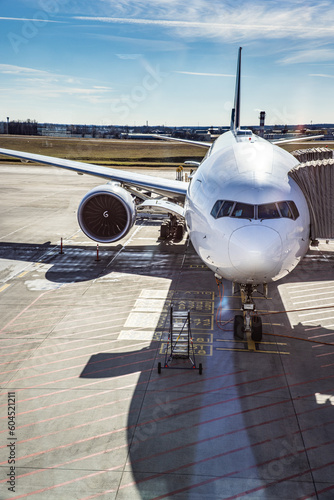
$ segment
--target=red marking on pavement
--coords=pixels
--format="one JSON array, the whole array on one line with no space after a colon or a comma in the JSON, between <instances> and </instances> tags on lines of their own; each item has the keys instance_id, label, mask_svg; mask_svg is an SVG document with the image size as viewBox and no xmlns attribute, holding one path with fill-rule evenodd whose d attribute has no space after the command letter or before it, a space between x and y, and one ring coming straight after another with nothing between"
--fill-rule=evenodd
<instances>
[{"instance_id":1,"label":"red marking on pavement","mask_svg":"<svg viewBox=\"0 0 334 500\"><path fill-rule=\"evenodd\" d=\"M17 382L21 380L26 380L38 377L39 378L43 376L49 375L60 372L77 368L83 368L82 364L78 365L75 365L68 367L46 372L43 372L35 375L27 376L16 379L5 381L2 383L12 383ZM155 357L147 359L137 360L134 362L116 366L105 368L94 371L88 373L91 375L107 371L108 370L118 369L137 364L150 361L154 361ZM78 377L76 374L75 376L51 381L34 387L34 388L66 380L77 379ZM115 357L111 356L110 358L106 358L102 360L89 363L89 366L103 362L120 358L123 358L124 356ZM135 352L131 353L131 355L146 354L144 353L154 351L157 349L151 349L151 350ZM38 364L27 368L33 369L39 366ZM141 344L135 344L128 347L137 347ZM141 343L145 345L148 343L144 342L145 343ZM87 357L85 355L80 357ZM16 369L11 371L17 371Z\"/></svg>"},{"instance_id":2,"label":"red marking on pavement","mask_svg":"<svg viewBox=\"0 0 334 500\"><path fill-rule=\"evenodd\" d=\"M333 489L334 489L334 485L331 485L321 490L319 490L315 492L299 498L296 500L307 500L312 497L317 496L317 498L319 494L324 493Z\"/></svg>"},{"instance_id":3,"label":"red marking on pavement","mask_svg":"<svg viewBox=\"0 0 334 500\"><path fill-rule=\"evenodd\" d=\"M35 369L36 367L49 366L52 364L63 363L68 361L77 359L82 358L87 358L87 356L91 356L99 354L110 353L110 349L96 353L95 347L99 345L108 343L109 344L114 343L119 341L116 340L112 340L99 344L93 344L90 346L85 346L77 349L87 349L87 352L90 348L95 351L91 353L86 353L78 356L74 356L69 358L61 358L54 361L50 361L45 363L39 363L31 366L19 368L19 372L20 371ZM50 353L49 355L43 355L34 357L35 361L41 358L48 356L59 356L66 352L71 352L76 349L69 349L71 350ZM149 352L156 351L156 348L139 351L135 351L132 355L144 354ZM103 360L90 363L89 365L106 361L118 358L112 357L114 358L106 358ZM8 371L0 372L0 375L8 373L17 372L17 368ZM82 364L76 365L65 368L66 369L71 369L79 367L81 368ZM43 372L43 375L53 373L64 370L65 369L57 370L50 372ZM24 380L28 378L32 378L39 375L35 375L30 377L23 377ZM54 344L53 347L57 347ZM15 379L18 380L23 380L21 379ZM143 344L146 345L146 342Z\"/></svg>"},{"instance_id":4,"label":"red marking on pavement","mask_svg":"<svg viewBox=\"0 0 334 500\"><path fill-rule=\"evenodd\" d=\"M61 351L56 352L58 356L63 354L67 352L72 352L78 350L87 349L88 351L91 347L93 348L101 345L110 344L118 341L116 340L107 340L109 341L102 342L97 344L95 341L92 345L87 345L80 347L78 347ZM63 346L63 343L60 343L42 347L42 346L38 348L38 350L50 348L54 349L56 347ZM39 356L35 356L34 359L45 358L49 356L55 356L55 352L52 352L48 354L42 354ZM15 354L19 354L23 352L29 352L32 350L22 350L15 353L11 353L11 355ZM15 362L26 361L26 357L21 359L15 359ZM7 362L0 363L0 366L12 363L14 361L9 361ZM60 361L55 361L47 363L50 364L55 363ZM20 368L20 370L25 369L30 369L28 368ZM38 366L44 366L39 364ZM16 369L11 371L17 371ZM4 373L9 373L7 372L1 372ZM34 341L37 342L39 341Z\"/></svg>"},{"instance_id":5,"label":"red marking on pavement","mask_svg":"<svg viewBox=\"0 0 334 500\"><path fill-rule=\"evenodd\" d=\"M30 304L25 308L10 321L0 330L0 333L4 333L4 330L10 326L11 324L15 322L18 317L19 317L26 311L42 298L45 295L51 292L51 290L44 292L40 295Z\"/></svg>"},{"instance_id":6,"label":"red marking on pavement","mask_svg":"<svg viewBox=\"0 0 334 500\"><path fill-rule=\"evenodd\" d=\"M184 415L190 413L194 411L199 411L206 408L210 408L218 405L233 401L240 400L245 398L252 397L264 394L270 392L287 388L287 386L279 386L281 387L270 388L250 394L246 394L242 396L238 396L225 400L205 405L195 408L191 408L177 413L173 413L172 418L180 415ZM293 387L321 380L327 380L334 377L334 375L330 375L332 376L322 377L315 379L296 383L289 386L289 387ZM171 416L166 416L159 419L151 420L137 425L139 427L146 425L150 423L166 419L167 418L171 418ZM179 399L183 399L196 395L186 396L182 398L177 398L175 401ZM206 392L217 392L216 388L215 390ZM276 402L271 405L278 404ZM246 410L246 412L250 410Z\"/></svg>"},{"instance_id":7,"label":"red marking on pavement","mask_svg":"<svg viewBox=\"0 0 334 500\"><path fill-rule=\"evenodd\" d=\"M245 468L225 474L221 476L215 477L190 486L182 488L154 498L150 500L161 500L170 496L184 492L212 482L214 482L223 478L229 477L235 474L244 472L253 468L256 468L293 455L292 452L282 457L277 457L260 464L256 464L245 469ZM277 480L240 493L229 497L224 497L224 500L233 500L267 488L275 485L279 483L299 477L311 472L334 464L334 462L327 463L328 464L304 471L304 472L294 474ZM304 449L306 450L301 450L295 453L297 454L305 452L311 449L315 449L323 445L319 445L317 446ZM152 479L156 479L157 475L137 481L136 484ZM134 484L129 482L129 485L125 485L119 489L121 489ZM171 472L165 470L165 474ZM175 472L181 468L179 467L178 469L174 469ZM202 462L200 460L197 464Z\"/></svg>"}]
</instances>

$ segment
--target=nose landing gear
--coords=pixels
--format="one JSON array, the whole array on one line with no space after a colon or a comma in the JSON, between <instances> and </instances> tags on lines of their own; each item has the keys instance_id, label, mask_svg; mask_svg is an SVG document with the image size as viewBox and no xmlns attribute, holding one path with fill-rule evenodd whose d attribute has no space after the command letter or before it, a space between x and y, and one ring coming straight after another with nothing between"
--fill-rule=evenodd
<instances>
[{"instance_id":1,"label":"nose landing gear","mask_svg":"<svg viewBox=\"0 0 334 500\"><path fill-rule=\"evenodd\" d=\"M253 285L248 284L246 285L241 285L240 288L241 294L243 315L236 315L234 319L234 336L238 339L242 339L250 337L255 342L260 342L262 338L262 319L257 313L253 297L253 293L257 288Z\"/></svg>"}]
</instances>

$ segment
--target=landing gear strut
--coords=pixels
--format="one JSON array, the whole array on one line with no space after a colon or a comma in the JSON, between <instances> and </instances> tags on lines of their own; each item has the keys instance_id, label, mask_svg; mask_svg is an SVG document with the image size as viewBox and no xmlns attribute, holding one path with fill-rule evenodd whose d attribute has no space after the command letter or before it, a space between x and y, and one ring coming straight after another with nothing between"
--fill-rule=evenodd
<instances>
[{"instance_id":1,"label":"landing gear strut","mask_svg":"<svg viewBox=\"0 0 334 500\"><path fill-rule=\"evenodd\" d=\"M173 239L177 241L181 241L184 235L185 230L185 226L183 222L179 221L176 216L172 216L162 223L160 230L160 239L164 240L169 239Z\"/></svg>"},{"instance_id":2,"label":"landing gear strut","mask_svg":"<svg viewBox=\"0 0 334 500\"><path fill-rule=\"evenodd\" d=\"M253 292L256 291L256 286L248 284L246 285L241 285L240 287L242 303L242 307L243 315L236 315L234 319L234 336L238 339L244 339L245 335L250 337L255 342L260 342L262 338L262 321L261 317L257 314L254 301L253 300Z\"/></svg>"}]
</instances>

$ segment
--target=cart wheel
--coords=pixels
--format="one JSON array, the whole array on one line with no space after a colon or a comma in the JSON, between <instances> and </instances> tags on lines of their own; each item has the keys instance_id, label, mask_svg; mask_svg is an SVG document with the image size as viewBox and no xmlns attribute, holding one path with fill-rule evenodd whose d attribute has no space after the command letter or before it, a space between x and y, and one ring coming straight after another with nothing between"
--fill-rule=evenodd
<instances>
[{"instance_id":1,"label":"cart wheel","mask_svg":"<svg viewBox=\"0 0 334 500\"><path fill-rule=\"evenodd\" d=\"M202 363L199 363L199 373L201 376L202 372Z\"/></svg>"},{"instance_id":2,"label":"cart wheel","mask_svg":"<svg viewBox=\"0 0 334 500\"><path fill-rule=\"evenodd\" d=\"M161 362L159 362L158 365L158 373L161 374Z\"/></svg>"}]
</instances>

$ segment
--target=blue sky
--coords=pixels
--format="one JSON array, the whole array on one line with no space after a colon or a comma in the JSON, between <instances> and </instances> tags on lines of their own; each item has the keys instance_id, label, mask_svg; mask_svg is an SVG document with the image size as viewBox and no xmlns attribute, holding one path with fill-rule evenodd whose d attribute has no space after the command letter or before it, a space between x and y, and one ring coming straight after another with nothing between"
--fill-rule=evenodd
<instances>
[{"instance_id":1,"label":"blue sky","mask_svg":"<svg viewBox=\"0 0 334 500\"><path fill-rule=\"evenodd\" d=\"M334 1L255 0L251 2L242 0L141 0L137 1L127 0L11 0L0 0L0 70L1 112L0 119L35 120L42 122L136 125L169 125L216 126L229 124L235 84L234 78L238 47L243 46L241 123L245 125L257 124L260 109L267 112L267 124L285 124L334 122Z\"/></svg>"}]
</instances>

